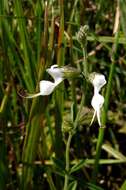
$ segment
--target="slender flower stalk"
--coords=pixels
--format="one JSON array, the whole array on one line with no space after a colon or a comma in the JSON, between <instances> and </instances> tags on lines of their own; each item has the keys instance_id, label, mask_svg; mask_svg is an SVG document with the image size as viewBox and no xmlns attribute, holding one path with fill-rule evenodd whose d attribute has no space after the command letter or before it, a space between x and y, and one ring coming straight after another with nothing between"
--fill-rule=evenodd
<instances>
[{"instance_id":1,"label":"slender flower stalk","mask_svg":"<svg viewBox=\"0 0 126 190\"><path fill-rule=\"evenodd\" d=\"M99 130L98 139L96 147L96 153L94 167L92 174L92 182L95 183L96 183L97 176L98 172L99 165L99 161L101 153L101 149L103 142L104 138L104 134L106 126L104 125L106 125L107 117L108 108L109 104L109 100L112 88L111 88L113 76L114 76L115 60L117 52L119 39L119 25L117 31L115 34L115 41L112 48L112 55L111 60L112 58L112 63L110 69L108 82L107 87L105 99L105 103L103 112L102 117L102 126L104 127L100 127Z\"/></svg>"},{"instance_id":2,"label":"slender flower stalk","mask_svg":"<svg viewBox=\"0 0 126 190\"><path fill-rule=\"evenodd\" d=\"M76 113L76 117L74 121L73 122L73 128L69 133L68 140L67 138L66 151L66 172L64 184L64 190L68 190L69 179L70 161L69 154L70 150L70 146L72 138L76 131L76 129L78 125L78 123L79 117L83 107L85 99L85 94L83 93L80 106L77 115ZM81 45L83 52L84 59L83 66L83 70L82 74L83 73L86 79L88 75L87 58L86 50L87 42L87 35L88 27L86 24L85 26L81 26L81 27L77 34L77 39ZM84 82L84 89L86 92L86 85ZM76 71L77 75L79 74Z\"/></svg>"},{"instance_id":3,"label":"slender flower stalk","mask_svg":"<svg viewBox=\"0 0 126 190\"><path fill-rule=\"evenodd\" d=\"M69 134L66 146L66 156L65 154L66 158L66 167L65 168L66 172L64 184L64 190L68 190L69 176L70 164L70 160L69 156L70 146L72 138L73 135L70 133Z\"/></svg>"}]
</instances>

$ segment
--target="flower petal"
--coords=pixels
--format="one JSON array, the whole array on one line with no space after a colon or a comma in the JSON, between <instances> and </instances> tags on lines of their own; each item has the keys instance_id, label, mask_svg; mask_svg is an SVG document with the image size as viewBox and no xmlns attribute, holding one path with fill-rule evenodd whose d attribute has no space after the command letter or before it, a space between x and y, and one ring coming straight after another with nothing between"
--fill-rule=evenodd
<instances>
[{"instance_id":1,"label":"flower petal","mask_svg":"<svg viewBox=\"0 0 126 190\"><path fill-rule=\"evenodd\" d=\"M33 94L28 94L28 96L24 96L24 98L33 98L37 97L41 95L40 91L39 93Z\"/></svg>"},{"instance_id":2,"label":"flower petal","mask_svg":"<svg viewBox=\"0 0 126 190\"><path fill-rule=\"evenodd\" d=\"M96 113L97 113L97 118L99 126L101 127L101 121L100 120L101 112L100 108L99 108Z\"/></svg>"},{"instance_id":3,"label":"flower petal","mask_svg":"<svg viewBox=\"0 0 126 190\"><path fill-rule=\"evenodd\" d=\"M58 65L53 65L49 68L45 70L51 75L55 82L59 81L59 79L62 83L63 79L63 68L59 68Z\"/></svg>"},{"instance_id":4,"label":"flower petal","mask_svg":"<svg viewBox=\"0 0 126 190\"><path fill-rule=\"evenodd\" d=\"M95 115L97 115L97 119L100 127L101 125L100 119L101 111L100 109L102 108L104 101L104 97L98 93L96 95L95 93L92 99L91 104L95 111L94 112L94 113L91 123L92 124L94 120Z\"/></svg>"},{"instance_id":5,"label":"flower petal","mask_svg":"<svg viewBox=\"0 0 126 190\"><path fill-rule=\"evenodd\" d=\"M50 81L43 80L41 81L40 82L40 92L42 96L49 95L52 93L56 86L56 84Z\"/></svg>"},{"instance_id":6,"label":"flower petal","mask_svg":"<svg viewBox=\"0 0 126 190\"><path fill-rule=\"evenodd\" d=\"M96 88L98 92L100 91L102 87L106 84L105 76L101 74L95 74L94 78L92 82L92 83L94 87L95 88Z\"/></svg>"},{"instance_id":7,"label":"flower petal","mask_svg":"<svg viewBox=\"0 0 126 190\"><path fill-rule=\"evenodd\" d=\"M90 126L93 124L96 114L96 112L95 110L91 121Z\"/></svg>"}]
</instances>

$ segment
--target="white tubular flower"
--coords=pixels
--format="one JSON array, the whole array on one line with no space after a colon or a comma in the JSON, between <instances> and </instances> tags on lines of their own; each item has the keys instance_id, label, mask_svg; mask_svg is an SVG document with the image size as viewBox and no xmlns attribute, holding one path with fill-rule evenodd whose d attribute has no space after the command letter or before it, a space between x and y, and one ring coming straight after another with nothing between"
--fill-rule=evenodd
<instances>
[{"instance_id":1,"label":"white tubular flower","mask_svg":"<svg viewBox=\"0 0 126 190\"><path fill-rule=\"evenodd\" d=\"M99 92L101 89L106 83L105 76L101 74L95 73L94 72L94 76L91 81L94 87L94 95L92 99L91 104L94 109L94 112L92 120L90 125L92 125L92 124L94 120L95 116L97 116L99 126L101 126L100 115L101 117L101 109L104 103L104 98L103 96L99 94Z\"/></svg>"},{"instance_id":2,"label":"white tubular flower","mask_svg":"<svg viewBox=\"0 0 126 190\"><path fill-rule=\"evenodd\" d=\"M46 96L51 94L55 88L56 87L55 83L49 81L43 80L41 82L40 80L39 86L40 90L41 91L35 94L27 94L29 95L24 98L33 98L41 95L42 96Z\"/></svg>"},{"instance_id":3,"label":"white tubular flower","mask_svg":"<svg viewBox=\"0 0 126 190\"><path fill-rule=\"evenodd\" d=\"M24 98L32 98L42 95L40 96L45 96L49 95L54 91L55 87L59 84L64 80L63 75L63 69L58 67L58 65L54 65L52 66L46 70L52 77L54 80L54 82L44 80L40 81L39 88L40 88L40 92L39 92L35 94L27 94L29 95Z\"/></svg>"},{"instance_id":4,"label":"white tubular flower","mask_svg":"<svg viewBox=\"0 0 126 190\"><path fill-rule=\"evenodd\" d=\"M101 117L101 109L104 103L104 97L98 93L96 95L95 93L92 99L91 104L94 109L94 113L92 118L90 126L91 125L92 125L93 122L95 118L96 115L97 117L99 126L101 126L100 115Z\"/></svg>"}]
</instances>

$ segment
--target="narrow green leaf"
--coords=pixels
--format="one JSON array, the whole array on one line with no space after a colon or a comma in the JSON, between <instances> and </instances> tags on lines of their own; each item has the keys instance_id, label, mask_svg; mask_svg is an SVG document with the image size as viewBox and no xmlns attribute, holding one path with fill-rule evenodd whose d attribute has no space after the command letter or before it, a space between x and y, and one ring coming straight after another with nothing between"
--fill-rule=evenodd
<instances>
[{"instance_id":1,"label":"narrow green leaf","mask_svg":"<svg viewBox=\"0 0 126 190\"><path fill-rule=\"evenodd\" d=\"M77 186L77 181L73 181L69 184L68 189L69 190L76 190Z\"/></svg>"},{"instance_id":2,"label":"narrow green leaf","mask_svg":"<svg viewBox=\"0 0 126 190\"><path fill-rule=\"evenodd\" d=\"M62 170L63 171L55 170L53 168L53 173L54 173L62 177L66 176L65 175L65 172Z\"/></svg>"},{"instance_id":3,"label":"narrow green leaf","mask_svg":"<svg viewBox=\"0 0 126 190\"><path fill-rule=\"evenodd\" d=\"M52 157L52 160L54 164L57 169L64 170L65 166L65 164L63 163L64 162L59 159Z\"/></svg>"},{"instance_id":4,"label":"narrow green leaf","mask_svg":"<svg viewBox=\"0 0 126 190\"><path fill-rule=\"evenodd\" d=\"M121 153L117 150L112 147L108 144L104 144L103 146L102 144L102 148L111 155L115 158L117 159L126 161L126 157Z\"/></svg>"},{"instance_id":5,"label":"narrow green leaf","mask_svg":"<svg viewBox=\"0 0 126 190\"><path fill-rule=\"evenodd\" d=\"M125 36L126 38L126 0L119 0L119 4L121 13L121 20L122 28Z\"/></svg>"},{"instance_id":6,"label":"narrow green leaf","mask_svg":"<svg viewBox=\"0 0 126 190\"><path fill-rule=\"evenodd\" d=\"M104 190L104 189L98 186L91 183L87 183L87 188L88 186L89 190Z\"/></svg>"},{"instance_id":7,"label":"narrow green leaf","mask_svg":"<svg viewBox=\"0 0 126 190\"><path fill-rule=\"evenodd\" d=\"M126 161L124 160L122 160L118 159L120 160L116 159L100 159L99 162L99 164L102 164L100 165L105 164L114 164L125 163ZM90 165L94 164L94 159L86 159L84 160L85 164L83 165L87 166L85 165ZM75 160L70 163L72 164L77 164L77 161Z\"/></svg>"},{"instance_id":8,"label":"narrow green leaf","mask_svg":"<svg viewBox=\"0 0 126 190\"><path fill-rule=\"evenodd\" d=\"M38 0L36 4L35 11L35 15L37 16L36 23L36 33L35 31L36 39L36 44L37 48L36 46L37 51L36 54L37 64L41 63L40 62L41 50L41 42L42 38L41 40L42 30L42 24L41 20L42 14L42 5L40 0Z\"/></svg>"},{"instance_id":9,"label":"narrow green leaf","mask_svg":"<svg viewBox=\"0 0 126 190\"><path fill-rule=\"evenodd\" d=\"M56 190L56 188L53 181L51 173L48 169L46 173L47 175L47 180L49 184L50 188L50 190Z\"/></svg>"},{"instance_id":10,"label":"narrow green leaf","mask_svg":"<svg viewBox=\"0 0 126 190\"><path fill-rule=\"evenodd\" d=\"M35 76L35 69L34 58L34 54L33 54L29 38L28 36L29 36L27 31L26 24L24 19L18 19L19 32L20 40L21 40L20 42L23 47L24 58L25 62L24 67L25 65L25 70L27 74L29 77L29 83L31 87L30 91L33 92L34 90L34 86L35 80L34 82ZM23 11L22 4L21 0L15 0L15 12L16 16L21 17L23 17Z\"/></svg>"},{"instance_id":11,"label":"narrow green leaf","mask_svg":"<svg viewBox=\"0 0 126 190\"><path fill-rule=\"evenodd\" d=\"M70 173L72 173L82 168L82 166L83 168L85 164L85 160L81 160L71 168Z\"/></svg>"}]
</instances>

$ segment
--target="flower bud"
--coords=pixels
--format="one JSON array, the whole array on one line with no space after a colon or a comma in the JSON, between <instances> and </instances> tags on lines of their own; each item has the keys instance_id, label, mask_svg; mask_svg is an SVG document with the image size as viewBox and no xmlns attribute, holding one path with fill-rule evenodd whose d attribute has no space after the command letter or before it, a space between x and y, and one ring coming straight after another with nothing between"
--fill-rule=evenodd
<instances>
[{"instance_id":1,"label":"flower bud","mask_svg":"<svg viewBox=\"0 0 126 190\"><path fill-rule=\"evenodd\" d=\"M89 26L87 25L83 25L85 26L81 26L79 31L78 32L76 36L77 36L77 40L81 43L81 45L85 47L85 46L87 43L87 35L89 28Z\"/></svg>"},{"instance_id":2,"label":"flower bud","mask_svg":"<svg viewBox=\"0 0 126 190\"><path fill-rule=\"evenodd\" d=\"M63 66L62 69L63 67L63 72L64 78L68 79L72 79L77 78L81 76L81 70L80 72L77 68L70 66L66 65L68 66Z\"/></svg>"}]
</instances>

